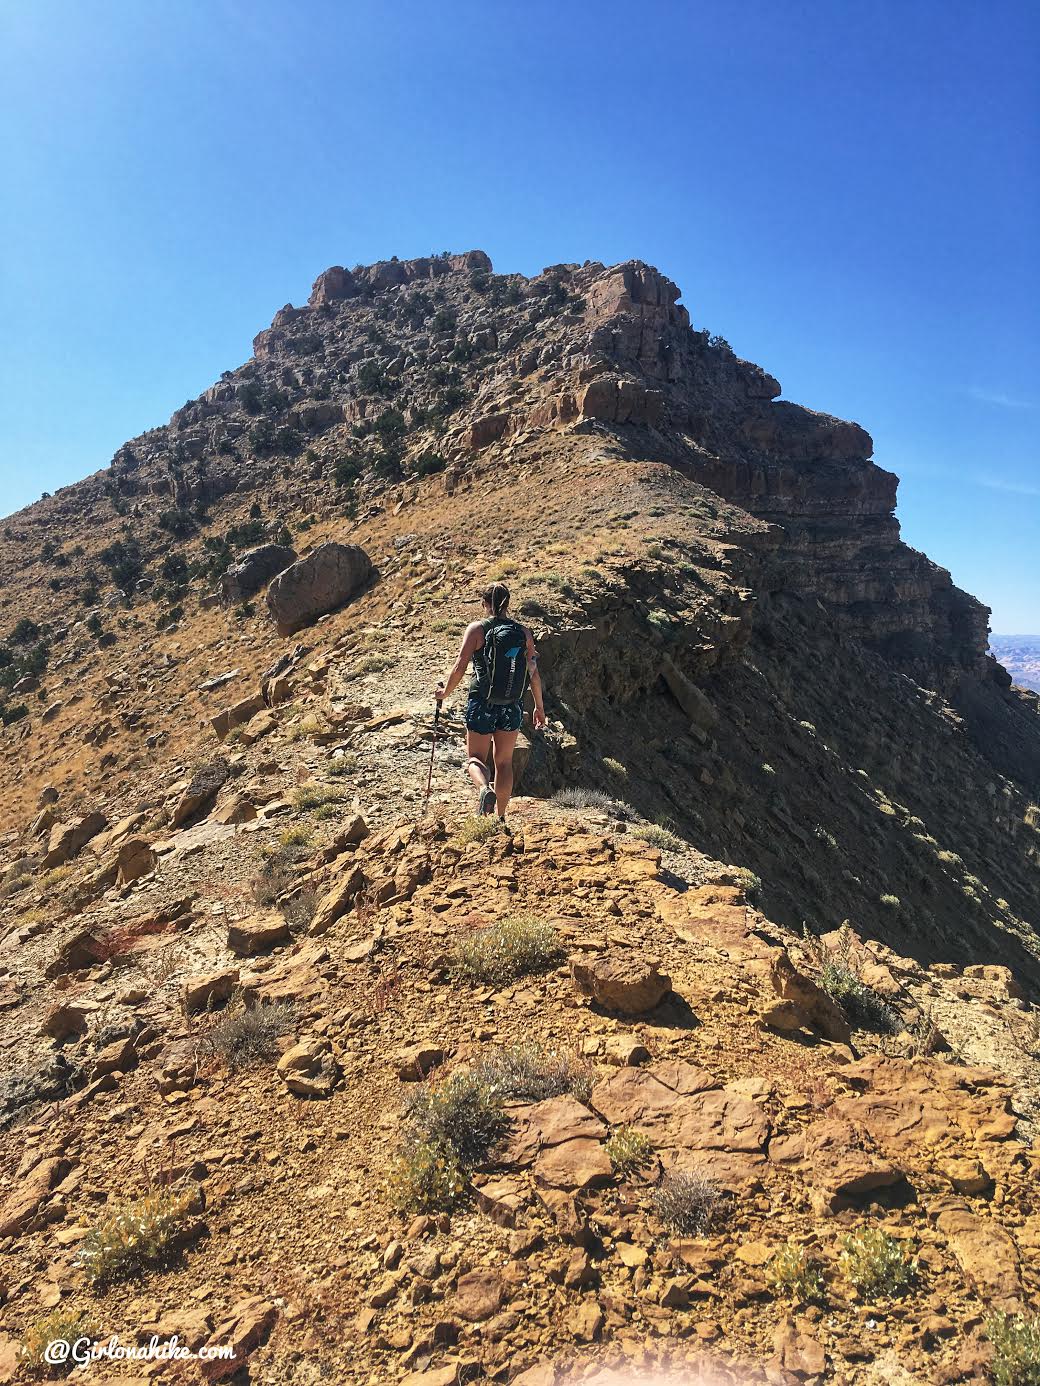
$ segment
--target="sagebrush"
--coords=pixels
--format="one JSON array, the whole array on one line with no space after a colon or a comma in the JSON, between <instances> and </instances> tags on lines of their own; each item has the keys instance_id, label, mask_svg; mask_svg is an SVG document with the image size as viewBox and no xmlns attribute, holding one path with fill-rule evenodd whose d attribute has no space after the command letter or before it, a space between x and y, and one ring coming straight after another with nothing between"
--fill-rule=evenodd
<instances>
[{"instance_id":1,"label":"sagebrush","mask_svg":"<svg viewBox=\"0 0 1040 1386\"><path fill-rule=\"evenodd\" d=\"M452 972L463 979L486 984L503 985L522 976L545 971L557 962L562 951L557 934L550 924L531 915L518 914L507 916L488 928L476 930L457 944L452 957Z\"/></svg>"}]
</instances>

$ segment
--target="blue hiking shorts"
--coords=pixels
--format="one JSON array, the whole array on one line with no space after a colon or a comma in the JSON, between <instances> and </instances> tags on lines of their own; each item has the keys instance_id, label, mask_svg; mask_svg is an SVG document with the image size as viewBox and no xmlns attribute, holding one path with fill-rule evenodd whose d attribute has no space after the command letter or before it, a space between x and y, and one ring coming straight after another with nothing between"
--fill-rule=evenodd
<instances>
[{"instance_id":1,"label":"blue hiking shorts","mask_svg":"<svg viewBox=\"0 0 1040 1386\"><path fill-rule=\"evenodd\" d=\"M489 703L477 693L471 693L467 701L465 715L465 725L468 730L477 734L488 735L497 731L514 732L520 729L523 716L522 702L498 705Z\"/></svg>"}]
</instances>

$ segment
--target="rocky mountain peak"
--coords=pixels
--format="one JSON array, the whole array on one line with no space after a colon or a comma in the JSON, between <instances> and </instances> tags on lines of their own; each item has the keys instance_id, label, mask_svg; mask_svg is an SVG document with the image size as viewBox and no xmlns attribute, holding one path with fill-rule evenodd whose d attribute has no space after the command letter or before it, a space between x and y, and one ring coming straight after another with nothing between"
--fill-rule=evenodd
<instances>
[{"instance_id":1,"label":"rocky mountain peak","mask_svg":"<svg viewBox=\"0 0 1040 1386\"><path fill-rule=\"evenodd\" d=\"M898 534L896 483L863 427L782 399L778 380L690 319L676 284L642 262L553 264L537 275L496 274L483 251L324 270L305 306L281 308L246 362L117 452L110 465L0 525L1 1002L6 1069L0 1099L0 1245L8 1272L0 1379L59 1313L65 1326L100 1318L121 1335L177 1333L194 1346L232 1344L256 1381L514 1381L528 1386L601 1381L632 1367L731 1382L862 1382L866 1354L886 1379L982 1382L1040 1291L1035 1126L1040 1104L1036 1001L1040 992L1040 695L1015 685L987 651L987 610ZM512 832L473 816L458 701L434 723L432 697L489 580L505 581L538 646L549 724L518 736Z\"/></svg>"}]
</instances>

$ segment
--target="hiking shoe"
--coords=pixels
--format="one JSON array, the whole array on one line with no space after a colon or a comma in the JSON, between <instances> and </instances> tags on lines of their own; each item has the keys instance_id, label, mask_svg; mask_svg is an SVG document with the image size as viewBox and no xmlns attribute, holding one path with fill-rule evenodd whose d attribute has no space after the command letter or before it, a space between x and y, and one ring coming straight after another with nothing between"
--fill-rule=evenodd
<instances>
[{"instance_id":1,"label":"hiking shoe","mask_svg":"<svg viewBox=\"0 0 1040 1386\"><path fill-rule=\"evenodd\" d=\"M478 803L478 816L487 816L495 812L497 801L495 790L490 784L481 791Z\"/></svg>"}]
</instances>

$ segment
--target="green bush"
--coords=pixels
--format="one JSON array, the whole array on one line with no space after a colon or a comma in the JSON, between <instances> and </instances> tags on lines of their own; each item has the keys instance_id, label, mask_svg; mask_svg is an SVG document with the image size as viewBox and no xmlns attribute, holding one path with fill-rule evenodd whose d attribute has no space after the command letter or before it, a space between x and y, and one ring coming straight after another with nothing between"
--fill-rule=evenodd
<instances>
[{"instance_id":1,"label":"green bush","mask_svg":"<svg viewBox=\"0 0 1040 1386\"><path fill-rule=\"evenodd\" d=\"M668 829L658 824L647 823L638 825L631 830L634 836L663 851L678 852L683 851L686 845L681 838Z\"/></svg>"},{"instance_id":2,"label":"green bush","mask_svg":"<svg viewBox=\"0 0 1040 1386\"><path fill-rule=\"evenodd\" d=\"M458 1161L469 1166L485 1161L505 1132L508 1124L502 1110L503 1096L492 1088L483 1074L477 1070L464 1070L451 1074L445 1081L424 1083L407 1103L404 1115L404 1129L413 1144L428 1144L433 1147L452 1152Z\"/></svg>"},{"instance_id":3,"label":"green bush","mask_svg":"<svg viewBox=\"0 0 1040 1386\"><path fill-rule=\"evenodd\" d=\"M188 538L197 530L197 524L195 518L189 511L178 508L170 508L159 513L158 520L159 527L177 538Z\"/></svg>"},{"instance_id":4,"label":"green bush","mask_svg":"<svg viewBox=\"0 0 1040 1386\"><path fill-rule=\"evenodd\" d=\"M615 1173L622 1177L628 1177L650 1163L654 1154L654 1145L646 1134L630 1126L621 1126L611 1136L606 1143L605 1149Z\"/></svg>"},{"instance_id":5,"label":"green bush","mask_svg":"<svg viewBox=\"0 0 1040 1386\"><path fill-rule=\"evenodd\" d=\"M128 593L133 591L144 570L144 558L137 540L130 534L125 539L117 540L102 550L98 556L102 564L108 569L111 579L117 588Z\"/></svg>"},{"instance_id":6,"label":"green bush","mask_svg":"<svg viewBox=\"0 0 1040 1386\"><path fill-rule=\"evenodd\" d=\"M334 469L334 479L336 486L340 488L353 486L360 477L362 470L362 465L358 458L352 456L337 458Z\"/></svg>"},{"instance_id":7,"label":"green bush","mask_svg":"<svg viewBox=\"0 0 1040 1386\"><path fill-rule=\"evenodd\" d=\"M101 1285L124 1278L144 1268L161 1264L171 1256L188 1229L197 1197L196 1191L176 1192L170 1189L162 1189L125 1203L106 1215L86 1236L80 1246L77 1257L91 1283Z\"/></svg>"},{"instance_id":8,"label":"green bush","mask_svg":"<svg viewBox=\"0 0 1040 1386\"><path fill-rule=\"evenodd\" d=\"M44 1317L33 1320L29 1325L22 1340L23 1362L32 1374L67 1375L76 1364L70 1353L65 1363L50 1363L46 1355L48 1346L53 1342L60 1341L71 1345L81 1339L95 1339L98 1335L97 1328L86 1315L70 1308L59 1307Z\"/></svg>"},{"instance_id":9,"label":"green bush","mask_svg":"<svg viewBox=\"0 0 1040 1386\"><path fill-rule=\"evenodd\" d=\"M403 438L407 431L407 424L401 411L396 409L386 409L374 420L374 431L384 443L388 444Z\"/></svg>"},{"instance_id":10,"label":"green bush","mask_svg":"<svg viewBox=\"0 0 1040 1386\"><path fill-rule=\"evenodd\" d=\"M775 1293L790 1298L795 1302L807 1304L822 1301L825 1297L825 1285L819 1263L809 1255L805 1248L789 1240L774 1255L768 1264L768 1281Z\"/></svg>"},{"instance_id":11,"label":"green bush","mask_svg":"<svg viewBox=\"0 0 1040 1386\"><path fill-rule=\"evenodd\" d=\"M803 943L820 968L818 980L820 986L842 1009L852 1026L881 1033L899 1033L903 1027L900 1017L878 994L861 979L854 959L854 937L849 921L845 920L840 927L834 944L826 946L804 926Z\"/></svg>"},{"instance_id":12,"label":"green bush","mask_svg":"<svg viewBox=\"0 0 1040 1386\"><path fill-rule=\"evenodd\" d=\"M426 451L420 455L415 464L416 475L421 478L436 474L444 471L446 465L445 460L440 454L434 451Z\"/></svg>"},{"instance_id":13,"label":"green bush","mask_svg":"<svg viewBox=\"0 0 1040 1386\"><path fill-rule=\"evenodd\" d=\"M839 1264L848 1281L866 1298L894 1296L909 1286L916 1278L918 1264L903 1244L880 1228L868 1227L842 1237Z\"/></svg>"},{"instance_id":14,"label":"green bush","mask_svg":"<svg viewBox=\"0 0 1040 1386\"><path fill-rule=\"evenodd\" d=\"M454 1152L426 1141L419 1141L411 1144L391 1161L386 1180L387 1197L392 1207L400 1214L429 1213L451 1210L462 1198L466 1187L465 1175Z\"/></svg>"},{"instance_id":15,"label":"green bush","mask_svg":"<svg viewBox=\"0 0 1040 1386\"><path fill-rule=\"evenodd\" d=\"M993 1348L993 1379L997 1386L1040 1386L1040 1317L996 1312L986 1320L985 1328Z\"/></svg>"}]
</instances>

